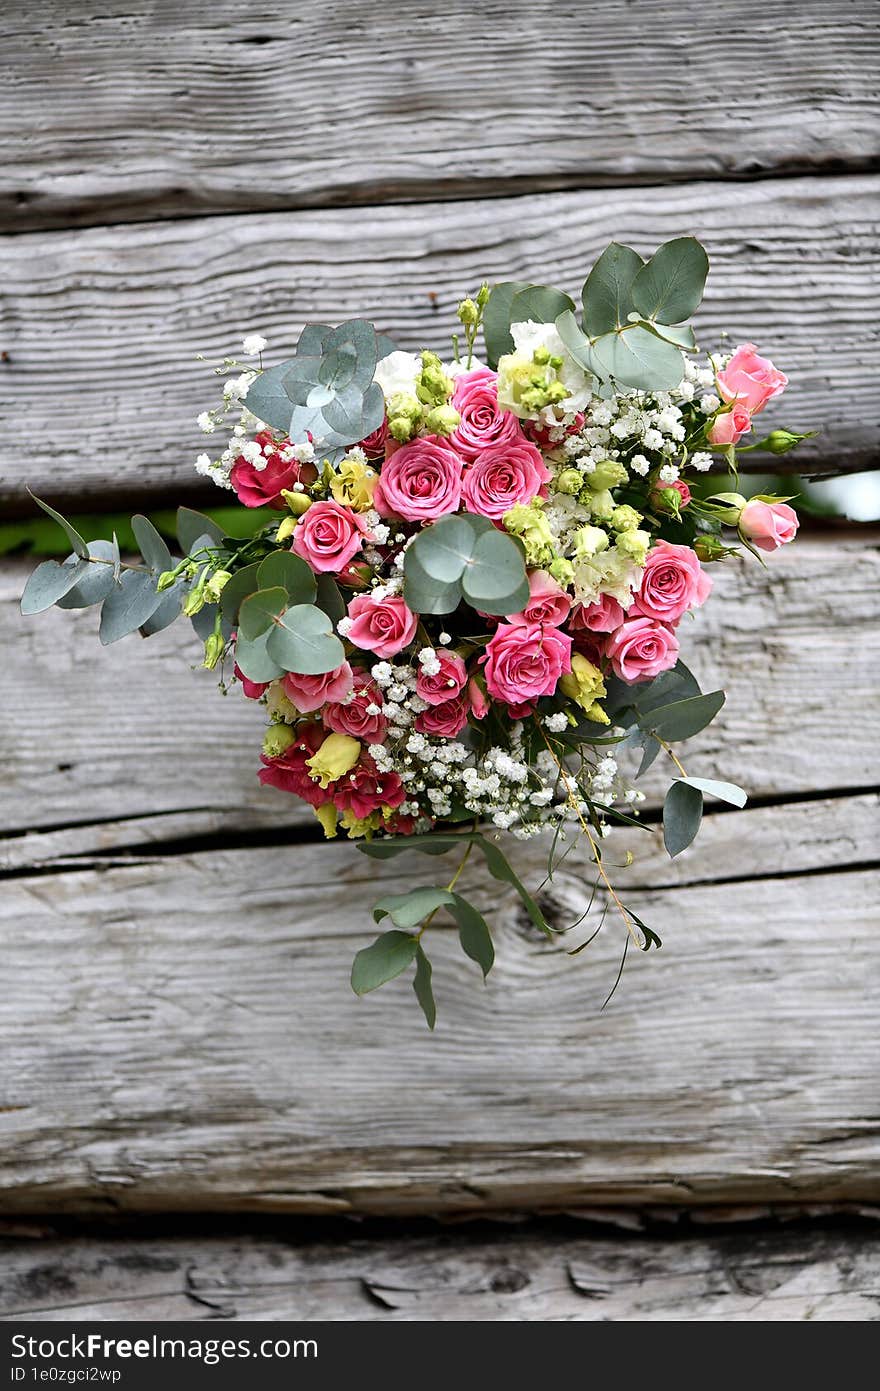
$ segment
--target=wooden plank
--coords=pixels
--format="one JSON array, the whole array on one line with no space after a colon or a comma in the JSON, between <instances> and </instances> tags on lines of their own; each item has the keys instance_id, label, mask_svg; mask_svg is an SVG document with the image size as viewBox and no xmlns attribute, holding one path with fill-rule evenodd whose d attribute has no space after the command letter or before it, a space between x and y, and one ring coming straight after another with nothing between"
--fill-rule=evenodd
<instances>
[{"instance_id":1,"label":"wooden plank","mask_svg":"<svg viewBox=\"0 0 880 1391\"><path fill-rule=\"evenodd\" d=\"M7 562L0 570L0 709L0 751L5 775L0 810L0 830L16 837L3 843L0 857L8 867L75 854L97 853L188 836L228 834L315 823L288 795L258 785L256 775L264 712L235 691L223 698L211 674L191 671L199 646L183 621L145 643L134 637L106 650L97 645L95 613L53 611L28 620L20 618L17 603L29 565ZM879 699L874 677L880 646L875 600L880 562L876 537L836 535L824 541L806 537L762 567L754 562L716 566L713 598L684 635L684 655L706 690L724 686L728 701L716 723L686 747L688 770L706 776L736 777L754 797L774 799L870 786L878 778L864 737ZM26 843L17 832L60 827L55 840Z\"/></svg>"},{"instance_id":2,"label":"wooden plank","mask_svg":"<svg viewBox=\"0 0 880 1391\"><path fill-rule=\"evenodd\" d=\"M715 263L698 325L705 346L718 346L721 332L757 343L787 369L792 381L789 398L773 419L798 427L822 428L822 437L797 455L801 465L845 469L868 465L876 456L877 380L866 368L866 345L877 319L876 178L766 180L756 185L703 183L648 190L601 191L454 203L195 219L7 238L0 248L4 309L2 381L6 437L18 439L26 421L27 447L6 450L0 469L0 509L33 510L24 486L85 510L177 494L199 483L191 462L206 443L193 422L198 409L214 402L217 382L195 353L219 360L252 328L266 331L274 355L283 356L307 318L339 321L360 312L392 331L402 347L443 346L452 323L454 303L482 277L538 277L576 290L595 255L616 235L646 250L669 236L697 230L706 242Z\"/></svg>"},{"instance_id":3,"label":"wooden plank","mask_svg":"<svg viewBox=\"0 0 880 1391\"><path fill-rule=\"evenodd\" d=\"M873 1321L878 1318L880 1241L875 1226L852 1229L808 1228L713 1233L674 1240L645 1237L619 1238L544 1228L473 1233L463 1230L416 1236L352 1236L320 1240L296 1232L265 1236L48 1239L1 1243L0 1312L4 1318L43 1321L187 1320L530 1321Z\"/></svg>"},{"instance_id":4,"label":"wooden plank","mask_svg":"<svg viewBox=\"0 0 880 1391\"><path fill-rule=\"evenodd\" d=\"M698 4L629 7L618 0L594 0L589 9L542 0L474 5L456 0L439 10L418 0L367 13L358 0L272 5L255 14L228 0L191 0L184 6L149 0L88 6L44 0L36 27L27 0L7 0L1 30L7 73L0 110L0 135L10 146L0 194L1 225L13 229L208 212L407 200L602 183L633 183L863 167L879 152L871 78L878 34L868 0L829 7L818 0L802 0L795 17L786 0L731 0L721 37L713 10Z\"/></svg>"},{"instance_id":5,"label":"wooden plank","mask_svg":"<svg viewBox=\"0 0 880 1391\"><path fill-rule=\"evenodd\" d=\"M7 944L0 1027L7 1055L1 1097L0 1209L7 1212L226 1210L402 1214L635 1205L877 1200L880 1133L877 1117L876 942L879 925L871 873L851 871L632 893L632 905L667 936L663 951L633 960L610 1007L599 1012L619 965L622 929L609 921L587 954L575 959L536 935L512 900L475 876L468 889L491 913L500 956L485 990L448 929L430 931L440 1022L435 1036L426 1030L403 978L365 1002L348 994L350 956L370 935L363 905L377 887L409 885L425 865L381 870L335 845L211 853L8 881L0 906L0 926ZM573 921L590 890L573 856L557 875L552 895L560 921ZM516 855L522 873L535 874L540 851L532 845Z\"/></svg>"}]
</instances>

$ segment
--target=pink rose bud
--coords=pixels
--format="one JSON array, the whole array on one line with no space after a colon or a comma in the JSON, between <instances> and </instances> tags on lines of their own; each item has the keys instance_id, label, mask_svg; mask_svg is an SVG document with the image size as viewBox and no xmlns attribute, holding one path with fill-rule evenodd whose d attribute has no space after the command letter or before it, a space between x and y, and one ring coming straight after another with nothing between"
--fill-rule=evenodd
<instances>
[{"instance_id":1,"label":"pink rose bud","mask_svg":"<svg viewBox=\"0 0 880 1391\"><path fill-rule=\"evenodd\" d=\"M730 409L716 416L707 433L708 443L718 446L736 444L742 436L751 430L751 417L748 408L740 402L734 402Z\"/></svg>"},{"instance_id":2,"label":"pink rose bud","mask_svg":"<svg viewBox=\"0 0 880 1391\"><path fill-rule=\"evenodd\" d=\"M754 499L747 502L740 515L739 528L741 535L760 550L771 552L794 540L799 524L797 513L785 503L769 503Z\"/></svg>"},{"instance_id":3,"label":"pink rose bud","mask_svg":"<svg viewBox=\"0 0 880 1391\"><path fill-rule=\"evenodd\" d=\"M683 480L679 479L672 482L663 484L658 482L651 494L651 502L658 510L668 513L676 513L691 503L691 493L687 484ZM678 494L678 502L673 496L667 496L671 494Z\"/></svg>"},{"instance_id":4,"label":"pink rose bud","mask_svg":"<svg viewBox=\"0 0 880 1391\"><path fill-rule=\"evenodd\" d=\"M467 695L471 705L471 711L475 719L482 720L488 712L489 704L483 684L478 677L474 676L468 681L467 690Z\"/></svg>"},{"instance_id":5,"label":"pink rose bud","mask_svg":"<svg viewBox=\"0 0 880 1391\"><path fill-rule=\"evenodd\" d=\"M726 401L738 400L752 416L760 413L770 399L781 393L788 383L787 377L777 369L770 360L759 355L754 344L745 344L738 347L726 368L717 374L718 385L722 395Z\"/></svg>"}]
</instances>

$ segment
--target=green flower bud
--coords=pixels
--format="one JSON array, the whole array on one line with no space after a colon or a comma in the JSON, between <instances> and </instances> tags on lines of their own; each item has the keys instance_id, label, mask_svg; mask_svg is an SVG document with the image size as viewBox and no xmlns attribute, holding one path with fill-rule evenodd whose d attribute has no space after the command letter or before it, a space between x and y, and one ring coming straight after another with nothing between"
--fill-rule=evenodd
<instances>
[{"instance_id":1,"label":"green flower bud","mask_svg":"<svg viewBox=\"0 0 880 1391\"><path fill-rule=\"evenodd\" d=\"M436 354L426 351L421 354L422 367L416 382L416 396L421 403L431 406L442 404L448 399L453 389L453 383L443 370L442 363Z\"/></svg>"},{"instance_id":2,"label":"green flower bud","mask_svg":"<svg viewBox=\"0 0 880 1391\"><path fill-rule=\"evenodd\" d=\"M431 435L448 436L452 434L460 422L461 418L460 413L454 408L448 404L434 407L425 418L425 427Z\"/></svg>"},{"instance_id":3,"label":"green flower bud","mask_svg":"<svg viewBox=\"0 0 880 1391\"><path fill-rule=\"evenodd\" d=\"M598 521L610 521L615 509L614 499L609 489L592 493L588 504L592 517Z\"/></svg>"},{"instance_id":4,"label":"green flower bud","mask_svg":"<svg viewBox=\"0 0 880 1391\"><path fill-rule=\"evenodd\" d=\"M747 499L742 495L735 492L721 492L706 500L707 509L720 521L729 525L734 526L738 524L742 510L746 505Z\"/></svg>"},{"instance_id":5,"label":"green flower bud","mask_svg":"<svg viewBox=\"0 0 880 1391\"><path fill-rule=\"evenodd\" d=\"M639 565L644 565L651 540L650 534L644 530L632 529L619 534L616 539L616 549L628 559Z\"/></svg>"},{"instance_id":6,"label":"green flower bud","mask_svg":"<svg viewBox=\"0 0 880 1391\"><path fill-rule=\"evenodd\" d=\"M182 607L182 613L186 616L191 617L200 612L207 602L206 589L206 583L209 573L208 567L206 567L186 598Z\"/></svg>"},{"instance_id":7,"label":"green flower bud","mask_svg":"<svg viewBox=\"0 0 880 1391\"><path fill-rule=\"evenodd\" d=\"M466 298L459 303L457 309L457 315L460 321L463 325L472 326L478 323L480 315L478 305L472 298Z\"/></svg>"},{"instance_id":8,"label":"green flower bud","mask_svg":"<svg viewBox=\"0 0 880 1391\"><path fill-rule=\"evenodd\" d=\"M620 505L615 507L610 519L612 527L619 532L625 532L638 529L644 517L634 508L628 505Z\"/></svg>"},{"instance_id":9,"label":"green flower bud","mask_svg":"<svg viewBox=\"0 0 880 1391\"><path fill-rule=\"evenodd\" d=\"M768 450L775 455L781 455L793 448L804 439L810 437L817 432L812 432L801 434L783 429L776 429L771 432L765 442Z\"/></svg>"},{"instance_id":10,"label":"green flower bud","mask_svg":"<svg viewBox=\"0 0 880 1391\"><path fill-rule=\"evenodd\" d=\"M551 355L548 348L544 346L540 346L533 352L533 362L543 367L549 364Z\"/></svg>"},{"instance_id":11,"label":"green flower bud","mask_svg":"<svg viewBox=\"0 0 880 1391\"><path fill-rule=\"evenodd\" d=\"M214 669L222 656L225 646L225 640L220 632L213 631L205 641L203 667L210 670Z\"/></svg>"},{"instance_id":12,"label":"green flower bud","mask_svg":"<svg viewBox=\"0 0 880 1391\"><path fill-rule=\"evenodd\" d=\"M586 475L586 483L593 490L599 492L617 487L628 481L628 473L623 464L616 460L607 459L598 462L594 471Z\"/></svg>"},{"instance_id":13,"label":"green flower bud","mask_svg":"<svg viewBox=\"0 0 880 1391\"><path fill-rule=\"evenodd\" d=\"M574 575L574 568L571 562L563 557L557 557L548 565L548 570L552 577L559 583L564 586L568 585L573 581Z\"/></svg>"},{"instance_id":14,"label":"green flower bud","mask_svg":"<svg viewBox=\"0 0 880 1391\"><path fill-rule=\"evenodd\" d=\"M281 495L294 517L301 517L308 509L312 505L312 500L305 492L283 489Z\"/></svg>"},{"instance_id":15,"label":"green flower bud","mask_svg":"<svg viewBox=\"0 0 880 1391\"><path fill-rule=\"evenodd\" d=\"M525 547L527 563L536 567L548 564L555 558L556 542L545 515L536 502L528 505L520 504L504 514L503 523L509 534L519 536Z\"/></svg>"},{"instance_id":16,"label":"green flower bud","mask_svg":"<svg viewBox=\"0 0 880 1391\"><path fill-rule=\"evenodd\" d=\"M718 537L710 533L703 533L696 538L693 545L693 549L700 560L704 562L720 561L726 555L732 552Z\"/></svg>"},{"instance_id":17,"label":"green flower bud","mask_svg":"<svg viewBox=\"0 0 880 1391\"><path fill-rule=\"evenodd\" d=\"M570 495L575 495L579 493L583 485L583 475L575 468L566 468L559 473L555 480L555 489L559 492Z\"/></svg>"},{"instance_id":18,"label":"green flower bud","mask_svg":"<svg viewBox=\"0 0 880 1391\"><path fill-rule=\"evenodd\" d=\"M179 577L178 570L174 570L161 573L157 581L157 590L160 594L173 586Z\"/></svg>"},{"instance_id":19,"label":"green flower bud","mask_svg":"<svg viewBox=\"0 0 880 1391\"><path fill-rule=\"evenodd\" d=\"M210 576L205 585L206 601L214 603L218 602L225 586L232 577L230 572L225 570L218 570Z\"/></svg>"},{"instance_id":20,"label":"green flower bud","mask_svg":"<svg viewBox=\"0 0 880 1391\"><path fill-rule=\"evenodd\" d=\"M483 282L481 285L477 295L477 303L480 308L485 308L490 296L490 288L487 282Z\"/></svg>"},{"instance_id":21,"label":"green flower bud","mask_svg":"<svg viewBox=\"0 0 880 1391\"><path fill-rule=\"evenodd\" d=\"M284 753L296 739L296 735L291 726L283 723L274 723L268 727L262 743L263 754L271 758L277 757Z\"/></svg>"},{"instance_id":22,"label":"green flower bud","mask_svg":"<svg viewBox=\"0 0 880 1391\"><path fill-rule=\"evenodd\" d=\"M598 527L589 525L579 528L574 535L574 544L575 554L578 559L588 559L607 549L610 543L607 532Z\"/></svg>"}]
</instances>

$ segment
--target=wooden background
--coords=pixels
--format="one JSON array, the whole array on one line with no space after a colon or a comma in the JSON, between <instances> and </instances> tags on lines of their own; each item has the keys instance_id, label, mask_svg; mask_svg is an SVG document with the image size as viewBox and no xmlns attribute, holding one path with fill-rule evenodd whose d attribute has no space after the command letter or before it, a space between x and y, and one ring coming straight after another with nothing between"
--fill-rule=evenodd
<instances>
[{"instance_id":1,"label":"wooden background","mask_svg":"<svg viewBox=\"0 0 880 1391\"><path fill-rule=\"evenodd\" d=\"M422 864L383 870L342 846L325 846L289 799L255 784L260 712L236 697L221 699L184 629L100 651L92 613L18 617L25 561L0 566L0 857L3 958L0 1107L0 1306L6 1317L665 1318L875 1318L880 1290L875 1235L828 1222L843 1211L869 1213L880 1196L875 866L878 536L865 528L813 530L769 566L725 567L685 653L701 678L729 690L724 716L687 750L693 772L736 776L752 793L745 813L710 811L698 845L670 866L650 841L627 876L632 898L666 940L660 956L630 962L621 991L601 1014L621 946L612 929L576 961L535 938L511 899L474 876L472 891L495 909L499 963L487 988L437 929L438 1033L428 1036L404 980L359 1003L347 991L347 965L370 931L365 906L377 879L406 881ZM190 466L202 443L192 419L214 389L193 354L221 355L257 329L282 353L308 317L371 316L409 347L443 342L455 300L484 274L543 278L576 289L591 258L614 235L647 250L668 235L700 234L714 262L700 333L752 338L793 376L785 423L823 429L804 457L816 473L876 467L877 201L876 19L868 2L735 0L724 11L666 0L402 2L388 15L365 4L142 0L7 0L1 17L0 504L4 518L29 513L26 485L74 510L157 506L183 494L209 503ZM550 907L574 918L588 893L583 864L567 862ZM581 1221L443 1228L423 1220L564 1212ZM763 1219L762 1234L718 1235L721 1219ZM821 1212L825 1226L767 1227L773 1219Z\"/></svg>"}]
</instances>

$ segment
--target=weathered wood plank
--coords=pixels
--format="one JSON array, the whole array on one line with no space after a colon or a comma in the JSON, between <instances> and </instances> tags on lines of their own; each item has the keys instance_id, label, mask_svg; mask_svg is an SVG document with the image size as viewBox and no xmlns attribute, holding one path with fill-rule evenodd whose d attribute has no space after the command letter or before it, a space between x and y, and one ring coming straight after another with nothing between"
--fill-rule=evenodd
<instances>
[{"instance_id":1,"label":"weathered wood plank","mask_svg":"<svg viewBox=\"0 0 880 1391\"><path fill-rule=\"evenodd\" d=\"M228 0L166 0L92 6L44 0L37 26L27 0L8 0L0 29L7 68L0 131L10 147L0 193L0 225L13 229L206 212L372 202L615 182L637 183L865 166L879 152L871 80L878 35L868 0L834 6L803 0L795 16L785 0L735 0L726 7L723 39L713 10L695 3L628 6L617 0L596 0L589 8L540 0L435 6L409 0L389 12L366 10L359 0L265 5L255 14Z\"/></svg>"},{"instance_id":2,"label":"weathered wood plank","mask_svg":"<svg viewBox=\"0 0 880 1391\"><path fill-rule=\"evenodd\" d=\"M0 904L0 927L7 942L0 1024L7 1058L0 1096L0 1209L9 1212L216 1209L398 1213L638 1205L877 1200L878 1184L876 937L879 926L870 873L844 872L632 894L633 906L667 934L663 952L633 961L611 1006L599 1012L617 969L622 933L610 921L586 955L573 960L535 934L511 901L475 877L468 890L491 911L500 957L484 991L449 930L430 932L441 1024L429 1036L403 978L365 1002L349 995L346 980L351 954L368 936L363 904L378 885L414 882L409 865L390 876L338 845L215 853L9 881ZM561 921L573 919L586 902L582 868L569 858L552 891ZM529 847L517 858L523 873L536 872L538 849Z\"/></svg>"},{"instance_id":3,"label":"weathered wood plank","mask_svg":"<svg viewBox=\"0 0 880 1391\"><path fill-rule=\"evenodd\" d=\"M789 371L793 385L779 421L822 429L822 437L799 453L801 463L850 469L876 458L877 380L866 366L878 331L876 225L880 178L847 177L561 194L457 203L198 219L7 238L0 248L5 361L0 366L7 446L0 468L0 507L33 510L24 486L87 510L198 486L191 462L206 443L193 422L198 409L213 401L217 383L194 354L220 359L252 328L264 330L279 358L308 318L338 321L360 312L390 330L403 347L444 346L456 300L482 276L536 277L577 289L591 260L614 235L647 249L669 236L697 230L704 238L715 263L698 325L704 344L717 347L721 330L758 343Z\"/></svg>"},{"instance_id":4,"label":"weathered wood plank","mask_svg":"<svg viewBox=\"0 0 880 1391\"><path fill-rule=\"evenodd\" d=\"M0 1316L52 1322L103 1320L412 1321L610 1321L873 1321L880 1317L880 1239L872 1225L862 1229L743 1230L674 1240L643 1237L620 1239L543 1228L473 1234L464 1229L414 1237L361 1235L333 1241L280 1231L277 1237L86 1238L1 1243Z\"/></svg>"},{"instance_id":5,"label":"weathered wood plank","mask_svg":"<svg viewBox=\"0 0 880 1391\"><path fill-rule=\"evenodd\" d=\"M143 643L134 637L106 650L98 647L95 613L53 611L25 621L16 607L29 565L9 562L0 569L0 709L0 751L4 772L0 831L74 827L32 851L40 859L164 841L182 836L314 823L290 796L260 786L256 778L264 712L235 691L224 699L210 673L190 671L199 647L185 622ZM869 787L878 779L865 736L878 702L875 672L880 644L875 600L880 562L875 536L835 537L824 541L804 538L762 567L753 562L714 567L716 592L684 636L684 655L706 690L724 686L728 701L716 723L687 746L687 765L692 772L739 779L754 798ZM13 838L0 852L8 865L28 863L28 844Z\"/></svg>"}]
</instances>

